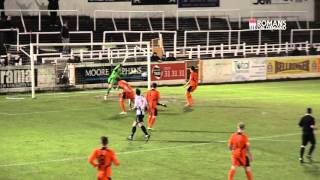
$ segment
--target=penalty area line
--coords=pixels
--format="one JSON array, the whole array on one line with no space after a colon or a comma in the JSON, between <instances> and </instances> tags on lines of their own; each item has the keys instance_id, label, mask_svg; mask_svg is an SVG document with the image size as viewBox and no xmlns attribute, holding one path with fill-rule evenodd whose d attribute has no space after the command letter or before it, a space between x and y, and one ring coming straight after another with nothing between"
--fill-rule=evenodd
<instances>
[{"instance_id":1,"label":"penalty area line","mask_svg":"<svg viewBox=\"0 0 320 180\"><path fill-rule=\"evenodd\" d=\"M189 144L185 145L178 146L174 146L159 148L140 150L133 151L121 152L117 153L117 155L135 154L136 153L149 152L167 150L183 148L190 147L194 147L208 145L218 143L225 143L228 141L226 140L222 140L220 141L213 141L206 143ZM87 158L88 157L70 157L72 158L67 158L48 160L40 161L26 162L18 163L4 164L0 164L0 168L3 167L10 167L23 166L32 165L45 164L57 162L63 162L70 161L83 160ZM276 140L271 138L286 137L302 134L300 133L293 133L291 134L283 134L270 136L266 136L250 138L250 140L257 141L269 141L273 142L280 141L280 142L285 141L290 141L288 140Z\"/></svg>"}]
</instances>

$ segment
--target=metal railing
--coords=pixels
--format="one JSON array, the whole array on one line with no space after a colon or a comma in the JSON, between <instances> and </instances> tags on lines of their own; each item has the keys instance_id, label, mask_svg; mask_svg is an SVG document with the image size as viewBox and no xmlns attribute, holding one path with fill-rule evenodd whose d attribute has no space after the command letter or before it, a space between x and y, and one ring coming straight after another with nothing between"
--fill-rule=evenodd
<instances>
[{"instance_id":1,"label":"metal railing","mask_svg":"<svg viewBox=\"0 0 320 180\"><path fill-rule=\"evenodd\" d=\"M251 18L264 17L268 18L272 17L283 18L287 18L292 17L297 20L296 21L298 28L300 29L301 27L299 22L300 20L299 16L296 14L305 14L306 27L309 28L309 16L307 11L277 11L259 10L253 10L249 13L251 14ZM260 13L260 17L259 15Z\"/></svg>"},{"instance_id":2,"label":"metal railing","mask_svg":"<svg viewBox=\"0 0 320 180\"><path fill-rule=\"evenodd\" d=\"M98 50L90 51L80 50L79 52L71 51L71 56L75 57L75 56L79 57L81 62L85 61L100 60L109 60L110 63L114 63L111 61L114 59L123 59L125 60L129 58L135 58L144 57L148 56L146 48L140 48L137 46L133 47L135 48L116 49L108 48L105 50ZM148 55L151 56L151 54Z\"/></svg>"},{"instance_id":3,"label":"metal railing","mask_svg":"<svg viewBox=\"0 0 320 180\"><path fill-rule=\"evenodd\" d=\"M184 48L188 48L187 47L188 34L193 34L202 33L206 34L206 46L209 47L210 45L210 34L215 33L228 33L228 45L231 45L232 43L232 33L237 33L237 44L240 44L241 42L241 33L244 32L258 32L257 41L258 39L258 44L261 45L262 43L262 31L268 31L266 30L256 30L245 29L241 30L211 30L193 31L185 31L184 34ZM282 42L282 34L281 30L278 30L279 33L278 34L279 44L283 43Z\"/></svg>"},{"instance_id":4,"label":"metal railing","mask_svg":"<svg viewBox=\"0 0 320 180\"><path fill-rule=\"evenodd\" d=\"M20 18L22 23L23 29L24 27L24 32L28 32L27 31L24 19L24 14L22 13L28 12L33 14L31 15L37 15L38 17L38 31L41 31L42 29L41 17L43 14L43 12L47 12L48 14L51 12L57 12L60 20L61 25L63 25L63 19L62 17L63 13L70 12L74 14L75 14L76 18L76 30L79 31L79 11L77 10L48 10L30 9L3 9L5 10L0 10L0 12L11 12L20 14Z\"/></svg>"},{"instance_id":5,"label":"metal railing","mask_svg":"<svg viewBox=\"0 0 320 180\"><path fill-rule=\"evenodd\" d=\"M62 33L60 32L25 32L23 33L19 33L19 35L36 35L36 51L38 55L39 51L39 44L41 43L39 38L41 34L42 35L49 35L56 34L60 35ZM71 31L68 33L73 34L89 34L90 36L90 45L92 50L93 48L93 32L91 31Z\"/></svg>"},{"instance_id":6,"label":"metal railing","mask_svg":"<svg viewBox=\"0 0 320 180\"><path fill-rule=\"evenodd\" d=\"M225 45L225 44L209 46L210 47L197 45L198 46L187 47L186 49L182 49L185 51L185 55L187 55L189 59L193 59L194 56L199 59L203 56L206 55L206 56L211 55L214 59L218 54L222 59L227 54L233 54L234 56L238 56L239 54L245 57L249 54L261 55L262 54L267 56L270 53L275 53L279 54L284 52L284 53L288 54L289 52L293 50L297 47L299 51L304 51L308 53L311 45L307 40L306 42L292 43L288 43L288 42L280 44L270 44L266 43L262 45L248 45L245 43L239 44ZM315 43L317 44L313 44L313 46L318 47L320 47L320 43Z\"/></svg>"},{"instance_id":7,"label":"metal railing","mask_svg":"<svg viewBox=\"0 0 320 180\"><path fill-rule=\"evenodd\" d=\"M17 29L11 28L13 29L0 29L0 32L10 32L15 31L17 35L16 36L16 47L17 49L15 50L19 51L20 48L19 47L20 42L19 35L19 29L15 28Z\"/></svg>"},{"instance_id":8,"label":"metal railing","mask_svg":"<svg viewBox=\"0 0 320 180\"><path fill-rule=\"evenodd\" d=\"M183 14L192 14L188 17L194 17L195 21L196 21L197 29L201 31L200 26L198 22L198 16L204 16L208 17L208 29L211 29L212 27L211 20L212 16L218 17L219 16L226 18L228 25L229 29L231 29L230 20L229 22L230 17L229 17L231 13L236 13L238 24L239 30L241 27L241 18L240 9L214 9L196 10L180 10L180 9L176 11L176 29L179 30L179 18L182 17L187 17L185 16L180 16ZM224 15L218 15L222 13Z\"/></svg>"},{"instance_id":9,"label":"metal railing","mask_svg":"<svg viewBox=\"0 0 320 180\"><path fill-rule=\"evenodd\" d=\"M290 40L291 43L293 43L294 39L294 32L307 32L311 33L309 35L309 42L312 43L313 43L313 37L314 31L320 31L320 29L291 29Z\"/></svg>"},{"instance_id":10,"label":"metal railing","mask_svg":"<svg viewBox=\"0 0 320 180\"><path fill-rule=\"evenodd\" d=\"M96 32L97 26L97 14L100 13L107 13L110 15L111 13L111 17L113 24L115 30L118 30L115 20L115 15L119 15L120 13L127 14L126 18L128 18L128 29L130 32L132 28L131 24L132 18L132 14L142 14L147 15L142 17L147 18L150 30L153 30L153 27L150 19L150 15L153 14L161 14L162 24L162 30L165 30L165 16L164 11L122 11L104 10L95 10L94 13L94 29Z\"/></svg>"},{"instance_id":11,"label":"metal railing","mask_svg":"<svg viewBox=\"0 0 320 180\"><path fill-rule=\"evenodd\" d=\"M122 34L123 36L124 42L127 42L126 34L139 34L139 41L140 43L143 42L143 35L146 34L158 34L159 37L161 42L162 42L162 34L173 34L173 52L175 57L177 52L176 50L177 48L177 31L104 31L103 34L103 43L106 43L106 40L107 34Z\"/></svg>"}]
</instances>

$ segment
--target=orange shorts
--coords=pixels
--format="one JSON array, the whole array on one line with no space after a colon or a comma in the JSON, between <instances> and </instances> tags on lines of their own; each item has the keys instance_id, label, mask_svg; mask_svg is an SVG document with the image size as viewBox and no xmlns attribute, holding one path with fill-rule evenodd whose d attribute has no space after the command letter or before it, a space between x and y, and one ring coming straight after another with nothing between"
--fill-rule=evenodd
<instances>
[{"instance_id":1,"label":"orange shorts","mask_svg":"<svg viewBox=\"0 0 320 180\"><path fill-rule=\"evenodd\" d=\"M232 159L232 165L235 166L241 166L246 167L250 166L250 164L248 156L244 156L246 157L234 157L230 158Z\"/></svg>"},{"instance_id":2,"label":"orange shorts","mask_svg":"<svg viewBox=\"0 0 320 180\"><path fill-rule=\"evenodd\" d=\"M111 177L107 176L107 175L106 171L98 171L97 174L97 179L100 180L111 180Z\"/></svg>"},{"instance_id":3,"label":"orange shorts","mask_svg":"<svg viewBox=\"0 0 320 180\"><path fill-rule=\"evenodd\" d=\"M157 116L158 114L157 108L149 108L148 110L148 114L151 116Z\"/></svg>"},{"instance_id":4,"label":"orange shorts","mask_svg":"<svg viewBox=\"0 0 320 180\"><path fill-rule=\"evenodd\" d=\"M123 92L121 93L120 94L120 98L127 99L129 99L134 100L135 98L135 94L132 92Z\"/></svg>"}]
</instances>

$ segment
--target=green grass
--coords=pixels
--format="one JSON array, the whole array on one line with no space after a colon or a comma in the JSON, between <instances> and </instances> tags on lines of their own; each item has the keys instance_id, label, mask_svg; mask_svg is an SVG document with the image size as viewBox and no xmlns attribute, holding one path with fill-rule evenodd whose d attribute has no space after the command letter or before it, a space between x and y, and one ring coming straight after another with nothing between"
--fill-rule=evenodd
<instances>
[{"instance_id":1,"label":"green grass","mask_svg":"<svg viewBox=\"0 0 320 180\"><path fill-rule=\"evenodd\" d=\"M243 120L247 125L247 134L252 138L251 143L254 160L252 164L253 174L256 180L315 180L320 178L320 154L317 148L314 155L315 163L300 165L298 159L300 140L300 130L297 126L299 119L304 113L306 107L314 107L314 117L320 117L320 101L319 96L320 80L225 85L207 86L200 86L194 94L195 105L192 111L184 112L182 108L185 102L184 97L184 89L180 87L159 87L162 96L162 100L168 104L169 108L161 108L150 142L144 144L142 132L138 129L135 142L128 142L124 139L129 135L134 115L134 111L125 116L118 115L120 110L115 92L111 101L102 101L103 92L101 90L69 93L39 94L37 99L9 100L4 96L0 96L0 180L36 180L40 179L51 180L64 179L62 180L95 179L96 170L87 163L86 159L93 149L99 146L99 136L108 135L110 139L110 148L115 150L121 163L120 167L114 167L113 179L130 180L199 180L222 180L227 179L227 174L231 164L230 159L230 153L225 142L235 130L236 123ZM239 180L245 179L245 173L240 168L234 179Z\"/></svg>"}]
</instances>

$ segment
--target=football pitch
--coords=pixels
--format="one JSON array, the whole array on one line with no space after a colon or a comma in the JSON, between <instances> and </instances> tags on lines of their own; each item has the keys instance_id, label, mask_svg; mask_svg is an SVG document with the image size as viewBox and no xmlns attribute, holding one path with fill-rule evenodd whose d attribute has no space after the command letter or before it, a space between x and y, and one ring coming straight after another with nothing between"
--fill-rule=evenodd
<instances>
[{"instance_id":1,"label":"football pitch","mask_svg":"<svg viewBox=\"0 0 320 180\"><path fill-rule=\"evenodd\" d=\"M312 107L316 121L320 116L320 80L305 80L303 81L274 82L243 84L211 85L200 86L193 94L195 104L192 110L185 111L182 106L185 104L184 87L160 87L161 101L167 104L168 108L159 107L159 114L149 142L145 143L143 139L143 133L138 128L134 141L130 142L126 140L130 133L135 114L132 110L125 116L119 114L120 110L117 92L113 92L108 102L103 100L104 90L99 90L63 93L47 93L37 94L37 99L33 100L28 97L21 99L7 99L8 96L0 96L0 180L60 180L95 179L96 170L87 163L87 158L93 149L99 147L99 138L103 135L109 136L110 148L116 151L121 166L113 167L113 180L226 180L231 165L230 152L227 147L227 141L239 121L245 122L247 127L246 133L249 137L255 161L251 162L254 179L259 180L317 180L320 176L320 147L314 151L314 162L301 165L298 161L301 131L297 124L307 107ZM238 169L235 179L240 180L246 179L243 169Z\"/></svg>"}]
</instances>

